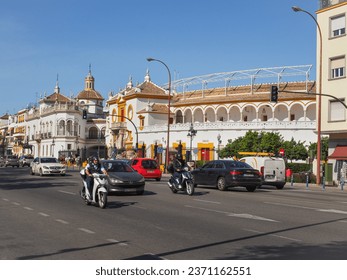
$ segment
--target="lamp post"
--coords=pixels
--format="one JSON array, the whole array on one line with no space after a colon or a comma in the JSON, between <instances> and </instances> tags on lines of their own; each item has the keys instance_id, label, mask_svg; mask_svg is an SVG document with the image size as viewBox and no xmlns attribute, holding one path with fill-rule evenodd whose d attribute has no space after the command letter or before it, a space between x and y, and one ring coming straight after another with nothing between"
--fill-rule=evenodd
<instances>
[{"instance_id":1,"label":"lamp post","mask_svg":"<svg viewBox=\"0 0 347 280\"><path fill-rule=\"evenodd\" d=\"M52 157L54 157L54 149L55 143L55 139L53 136L51 147L52 145Z\"/></svg>"},{"instance_id":2,"label":"lamp post","mask_svg":"<svg viewBox=\"0 0 347 280\"><path fill-rule=\"evenodd\" d=\"M190 162L192 155L191 155L192 153L192 139L195 135L196 137L197 130L194 130L193 123L191 123L190 126L190 128L188 132L187 136L190 137L190 153L188 161L189 160Z\"/></svg>"},{"instance_id":3,"label":"lamp post","mask_svg":"<svg viewBox=\"0 0 347 280\"><path fill-rule=\"evenodd\" d=\"M294 12L303 12L309 15L314 21L318 29L319 33L320 46L319 55L319 79L318 84L319 88L318 95L318 100L317 121L317 170L316 179L317 177L316 183L319 184L321 183L320 167L321 163L321 105L322 83L322 34L320 26L317 21L315 17L310 13L308 11L304 10L299 7L295 6L292 7L292 8Z\"/></svg>"},{"instance_id":4,"label":"lamp post","mask_svg":"<svg viewBox=\"0 0 347 280\"><path fill-rule=\"evenodd\" d=\"M171 100L171 73L169 68L163 61L153 58L150 57L146 59L149 62L156 61L164 65L168 72L168 103L167 122L167 136L166 143L167 141L166 148L166 153L165 166L166 172L168 167L169 161L169 152L170 140L169 142L170 136L170 116L171 110L170 112Z\"/></svg>"},{"instance_id":5,"label":"lamp post","mask_svg":"<svg viewBox=\"0 0 347 280\"><path fill-rule=\"evenodd\" d=\"M218 151L217 153L218 157L218 161L219 159L220 144L222 143L221 136L219 133L217 136L218 146Z\"/></svg>"}]
</instances>

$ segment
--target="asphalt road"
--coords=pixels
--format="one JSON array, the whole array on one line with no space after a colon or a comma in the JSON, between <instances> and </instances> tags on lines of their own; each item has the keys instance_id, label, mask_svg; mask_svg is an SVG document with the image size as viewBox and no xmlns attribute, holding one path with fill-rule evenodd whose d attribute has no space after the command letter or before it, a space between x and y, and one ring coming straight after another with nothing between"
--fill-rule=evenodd
<instances>
[{"instance_id":1,"label":"asphalt road","mask_svg":"<svg viewBox=\"0 0 347 280\"><path fill-rule=\"evenodd\" d=\"M134 195L110 196L108 206L105 210L94 206L86 206L78 194L81 187L81 180L77 172L70 170L66 176L48 177L30 176L28 168L0 168L0 222L1 226L0 243L0 260L42 260L105 259L109 260L134 259L168 259L173 260L192 259L196 260L221 259L239 259L243 260L276 259L294 260L309 259L347 259L347 192L328 186L325 191L318 187L311 187L307 189L302 185L286 186L282 191L272 187L264 187L251 194L242 188L221 192L213 188L197 188L195 194L191 197L182 193L174 194L167 188L166 178L159 182L147 180L145 194L140 196Z\"/></svg>"}]
</instances>

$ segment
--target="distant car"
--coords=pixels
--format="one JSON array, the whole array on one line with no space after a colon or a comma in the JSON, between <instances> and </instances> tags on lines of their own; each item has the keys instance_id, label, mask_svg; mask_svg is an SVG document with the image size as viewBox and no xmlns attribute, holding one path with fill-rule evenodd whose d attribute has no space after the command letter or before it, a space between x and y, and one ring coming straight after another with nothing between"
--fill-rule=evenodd
<instances>
[{"instance_id":1,"label":"distant car","mask_svg":"<svg viewBox=\"0 0 347 280\"><path fill-rule=\"evenodd\" d=\"M25 167L26 166L30 167L31 162L34 160L34 157L30 155L24 155L20 157L19 160L19 164L21 167Z\"/></svg>"},{"instance_id":2,"label":"distant car","mask_svg":"<svg viewBox=\"0 0 347 280\"><path fill-rule=\"evenodd\" d=\"M244 187L250 192L255 191L257 187L261 186L262 182L261 174L258 170L254 169L246 163L238 161L228 160L215 160L207 163L202 167L196 169L191 172L193 176L195 185L215 185L220 191L224 191L231 187L235 187L239 186Z\"/></svg>"},{"instance_id":3,"label":"distant car","mask_svg":"<svg viewBox=\"0 0 347 280\"><path fill-rule=\"evenodd\" d=\"M30 174L32 175L39 174L40 176L47 175L58 175L65 176L66 172L66 167L57 160L59 159L52 157L37 157L31 162L30 167Z\"/></svg>"},{"instance_id":4,"label":"distant car","mask_svg":"<svg viewBox=\"0 0 347 280\"><path fill-rule=\"evenodd\" d=\"M144 177L133 169L123 160L119 160L102 160L101 163L106 170L108 174L108 178L107 187L109 194L131 193L135 193L141 195L144 193L145 185L145 181Z\"/></svg>"},{"instance_id":5,"label":"distant car","mask_svg":"<svg viewBox=\"0 0 347 280\"><path fill-rule=\"evenodd\" d=\"M0 167L6 166L5 165L5 158L1 157L0 158Z\"/></svg>"},{"instance_id":6,"label":"distant car","mask_svg":"<svg viewBox=\"0 0 347 280\"><path fill-rule=\"evenodd\" d=\"M149 158L133 158L130 164L133 169L134 169L146 179L155 179L160 182L162 176L162 172L158 163L156 160Z\"/></svg>"},{"instance_id":7,"label":"distant car","mask_svg":"<svg viewBox=\"0 0 347 280\"><path fill-rule=\"evenodd\" d=\"M14 166L19 167L19 160L17 156L13 155L9 156L8 155L5 159L5 167L9 166L16 167Z\"/></svg>"}]
</instances>

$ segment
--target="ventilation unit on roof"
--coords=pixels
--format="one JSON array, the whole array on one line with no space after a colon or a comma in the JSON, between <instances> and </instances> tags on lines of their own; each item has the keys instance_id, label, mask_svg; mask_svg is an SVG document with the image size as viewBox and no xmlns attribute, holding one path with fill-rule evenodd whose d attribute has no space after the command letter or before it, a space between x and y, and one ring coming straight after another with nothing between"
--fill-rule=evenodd
<instances>
[{"instance_id":1,"label":"ventilation unit on roof","mask_svg":"<svg viewBox=\"0 0 347 280\"><path fill-rule=\"evenodd\" d=\"M320 0L320 7L321 9L331 6L331 2L333 1L330 0Z\"/></svg>"}]
</instances>

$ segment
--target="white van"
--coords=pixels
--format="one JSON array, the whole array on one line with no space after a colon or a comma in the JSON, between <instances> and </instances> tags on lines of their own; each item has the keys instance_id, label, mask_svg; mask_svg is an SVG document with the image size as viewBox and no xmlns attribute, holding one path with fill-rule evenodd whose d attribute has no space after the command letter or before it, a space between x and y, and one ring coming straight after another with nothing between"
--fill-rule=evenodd
<instances>
[{"instance_id":1,"label":"white van","mask_svg":"<svg viewBox=\"0 0 347 280\"><path fill-rule=\"evenodd\" d=\"M286 178L285 176L286 172L285 167L285 163L282 158L268 157L254 157L248 156L250 157L244 157L239 160L246 163L247 163L254 168L258 170L262 173L263 182L262 185L271 185L276 186L277 189L283 189L286 182Z\"/></svg>"}]
</instances>

